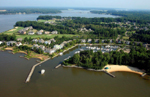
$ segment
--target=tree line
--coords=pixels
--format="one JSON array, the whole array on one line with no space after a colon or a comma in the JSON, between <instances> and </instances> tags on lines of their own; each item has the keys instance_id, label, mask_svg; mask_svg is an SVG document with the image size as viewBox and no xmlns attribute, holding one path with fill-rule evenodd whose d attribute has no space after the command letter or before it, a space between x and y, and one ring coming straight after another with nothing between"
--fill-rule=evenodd
<instances>
[{"instance_id":1,"label":"tree line","mask_svg":"<svg viewBox=\"0 0 150 97\"><path fill-rule=\"evenodd\" d=\"M61 11L57 9L47 8L3 8L7 11L0 12L0 14L10 14L23 13L29 14L34 13L40 13L44 14L53 13L61 13Z\"/></svg>"},{"instance_id":2,"label":"tree line","mask_svg":"<svg viewBox=\"0 0 150 97\"><path fill-rule=\"evenodd\" d=\"M103 67L107 65L108 64L117 64L122 65L120 64L132 66L134 67L138 67L137 68L146 70L147 73L150 73L150 50L147 51L144 47L136 47L138 46L134 47L136 48L132 47L130 53L126 53L122 51L124 50L118 51L112 51L109 53L104 53L103 55L101 51L100 51L93 53L93 51L91 50L82 51L78 54L75 54L74 56L67 60L62 63L65 65L69 65L73 64L79 66L81 66L85 68L100 69L105 68Z\"/></svg>"}]
</instances>

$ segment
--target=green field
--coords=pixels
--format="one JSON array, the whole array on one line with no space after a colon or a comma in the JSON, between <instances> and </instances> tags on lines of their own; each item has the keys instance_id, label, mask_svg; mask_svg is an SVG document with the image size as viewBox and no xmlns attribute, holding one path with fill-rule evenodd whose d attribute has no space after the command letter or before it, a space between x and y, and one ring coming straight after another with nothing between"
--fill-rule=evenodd
<instances>
[{"instance_id":1,"label":"green field","mask_svg":"<svg viewBox=\"0 0 150 97\"><path fill-rule=\"evenodd\" d=\"M124 36L123 39L128 40L129 38L130 37Z\"/></svg>"},{"instance_id":2,"label":"green field","mask_svg":"<svg viewBox=\"0 0 150 97\"><path fill-rule=\"evenodd\" d=\"M36 22L44 22L48 21L51 22L51 21L55 22L55 20L44 20L40 19Z\"/></svg>"},{"instance_id":3,"label":"green field","mask_svg":"<svg viewBox=\"0 0 150 97\"><path fill-rule=\"evenodd\" d=\"M42 35L16 35L18 39L19 38L26 38L24 37L30 38L28 37L35 38L46 38L47 37L48 38L52 38L56 36L60 37L64 36L69 37L78 36L78 35L64 34L47 34L49 35L44 34Z\"/></svg>"},{"instance_id":4,"label":"green field","mask_svg":"<svg viewBox=\"0 0 150 97\"><path fill-rule=\"evenodd\" d=\"M23 29L23 27L16 27L14 28L9 30L2 33L4 34L13 35L11 34L16 33L21 29Z\"/></svg>"}]
</instances>

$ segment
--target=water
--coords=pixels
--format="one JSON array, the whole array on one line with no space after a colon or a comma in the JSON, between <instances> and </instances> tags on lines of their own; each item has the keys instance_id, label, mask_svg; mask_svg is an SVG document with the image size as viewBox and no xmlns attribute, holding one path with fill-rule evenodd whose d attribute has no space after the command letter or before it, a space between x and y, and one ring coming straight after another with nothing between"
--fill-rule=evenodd
<instances>
[{"instance_id":1,"label":"water","mask_svg":"<svg viewBox=\"0 0 150 97\"><path fill-rule=\"evenodd\" d=\"M23 15L25 14L18 15L20 14L12 15L0 15L0 32L3 32L13 28L13 24L14 26L16 22L19 21L25 21L29 20L31 21L35 21L39 15L51 15L55 16L56 15L64 17L70 17L68 16L73 17L89 17L87 18L96 17L110 17L114 18L118 16L109 15L97 14L90 13L90 11L80 10L62 10L62 13L52 14L27 14Z\"/></svg>"},{"instance_id":2,"label":"water","mask_svg":"<svg viewBox=\"0 0 150 97\"><path fill-rule=\"evenodd\" d=\"M63 55L47 61L39 66L37 66L31 78L30 82L26 84L24 83L27 76L32 66L36 63L36 59L27 60L23 58L18 57L24 54L16 54L14 55L7 52L0 52L0 97L149 97L150 95L150 81L145 80L141 78L138 74L129 73L125 72L117 72L113 73L116 77L117 78L113 78L102 72L98 72L90 71L84 69L70 68L65 68L61 67L57 69L53 68L69 56L71 56L78 50L86 48L84 47L76 47ZM38 72L42 69L45 69L46 71L44 75L42 75Z\"/></svg>"}]
</instances>

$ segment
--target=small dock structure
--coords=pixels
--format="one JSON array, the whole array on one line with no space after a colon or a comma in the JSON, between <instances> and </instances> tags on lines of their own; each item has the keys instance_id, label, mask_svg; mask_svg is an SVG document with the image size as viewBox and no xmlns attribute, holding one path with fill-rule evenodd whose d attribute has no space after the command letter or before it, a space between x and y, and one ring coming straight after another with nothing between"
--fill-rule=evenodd
<instances>
[{"instance_id":1,"label":"small dock structure","mask_svg":"<svg viewBox=\"0 0 150 97\"><path fill-rule=\"evenodd\" d=\"M62 65L60 64L55 67L56 69L60 67Z\"/></svg>"},{"instance_id":2,"label":"small dock structure","mask_svg":"<svg viewBox=\"0 0 150 97\"><path fill-rule=\"evenodd\" d=\"M114 78L115 78L115 75L112 74L106 71L104 71L104 72Z\"/></svg>"}]
</instances>

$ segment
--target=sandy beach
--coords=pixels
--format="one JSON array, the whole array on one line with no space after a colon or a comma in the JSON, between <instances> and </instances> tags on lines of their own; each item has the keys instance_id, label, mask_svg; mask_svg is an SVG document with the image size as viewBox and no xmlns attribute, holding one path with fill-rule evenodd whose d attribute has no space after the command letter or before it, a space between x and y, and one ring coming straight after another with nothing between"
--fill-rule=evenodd
<instances>
[{"instance_id":1,"label":"sandy beach","mask_svg":"<svg viewBox=\"0 0 150 97\"><path fill-rule=\"evenodd\" d=\"M107 65L103 68L107 67L110 68L106 70L111 73L112 72L119 72L117 71L129 72L136 73L142 75L144 72L141 70L137 68L129 66L121 65Z\"/></svg>"}]
</instances>

